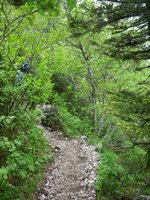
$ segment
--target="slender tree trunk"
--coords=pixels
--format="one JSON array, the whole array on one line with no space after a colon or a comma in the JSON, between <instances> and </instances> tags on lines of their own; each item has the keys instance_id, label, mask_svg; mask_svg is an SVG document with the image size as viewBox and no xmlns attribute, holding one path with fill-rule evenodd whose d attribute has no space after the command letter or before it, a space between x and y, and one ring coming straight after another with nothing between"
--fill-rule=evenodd
<instances>
[{"instance_id":1,"label":"slender tree trunk","mask_svg":"<svg viewBox=\"0 0 150 200\"><path fill-rule=\"evenodd\" d=\"M148 149L147 154L146 166L146 170L150 170L150 149Z\"/></svg>"},{"instance_id":2,"label":"slender tree trunk","mask_svg":"<svg viewBox=\"0 0 150 200\"><path fill-rule=\"evenodd\" d=\"M102 134L103 128L104 130L105 116L106 116L105 111L106 97L106 92L104 89L101 96L101 106L102 104L101 109L101 113L99 117L98 129L97 132L98 134Z\"/></svg>"},{"instance_id":3,"label":"slender tree trunk","mask_svg":"<svg viewBox=\"0 0 150 200\"><path fill-rule=\"evenodd\" d=\"M97 121L97 115L96 104L97 100L96 87L96 83L95 85L93 76L92 71L89 65L87 65L87 71L89 80L90 90L90 94L92 109L92 121L96 129Z\"/></svg>"}]
</instances>

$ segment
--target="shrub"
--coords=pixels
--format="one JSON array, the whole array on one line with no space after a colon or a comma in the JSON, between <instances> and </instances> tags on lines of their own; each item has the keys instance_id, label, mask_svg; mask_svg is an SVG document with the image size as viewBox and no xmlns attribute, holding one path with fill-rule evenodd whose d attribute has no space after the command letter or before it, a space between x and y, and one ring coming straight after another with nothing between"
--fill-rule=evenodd
<instances>
[{"instance_id":1,"label":"shrub","mask_svg":"<svg viewBox=\"0 0 150 200\"><path fill-rule=\"evenodd\" d=\"M62 122L64 132L69 136L78 136L82 134L83 135L87 135L91 130L91 126L86 121L82 120L77 116L72 114L72 113L67 110L67 108L63 107L59 107L59 115L61 120L61 124Z\"/></svg>"},{"instance_id":2,"label":"shrub","mask_svg":"<svg viewBox=\"0 0 150 200\"><path fill-rule=\"evenodd\" d=\"M49 152L48 154L50 148L47 142L44 138L42 131L36 127L35 118L36 120L37 111L33 110L27 113L27 112L22 110L15 115L15 118L18 130L17 132L11 134L11 130L9 129L11 137L7 136L1 137L0 144L0 167L1 165L0 172L0 199L4 200L9 199L9 200L14 199L29 199L30 192L33 192L35 186L39 180L40 176L38 176L41 172L50 157ZM22 124L21 119L23 119Z\"/></svg>"},{"instance_id":3,"label":"shrub","mask_svg":"<svg viewBox=\"0 0 150 200\"><path fill-rule=\"evenodd\" d=\"M142 154L144 159L144 151L140 150L132 150L125 154L117 154L110 150L104 150L102 157L102 163L100 164L97 176L96 188L98 199L104 200L108 200L133 199L137 194L137 189L141 188L142 189L144 188L145 195L147 189L144 187L145 183L146 174L141 173L140 170L142 163L141 165L137 164L139 163L139 157L140 159ZM143 162L141 158L140 162Z\"/></svg>"},{"instance_id":4,"label":"shrub","mask_svg":"<svg viewBox=\"0 0 150 200\"><path fill-rule=\"evenodd\" d=\"M37 69L37 78L31 74L24 75L24 78L19 87L16 83L16 69L6 64L6 60L2 60L2 66L0 66L0 199L3 200L26 199L30 199L30 194L33 192L37 182L39 181L40 175L45 165L49 158L48 151L49 151L49 147L43 135L42 131L37 128L37 118L39 118L39 110L36 109L37 104L43 103L47 101L49 94L47 91L50 91L51 87L51 83L49 82L49 78L42 78L45 77L46 69L45 71L42 65L41 69ZM42 68L43 68L42 74L41 72Z\"/></svg>"}]
</instances>

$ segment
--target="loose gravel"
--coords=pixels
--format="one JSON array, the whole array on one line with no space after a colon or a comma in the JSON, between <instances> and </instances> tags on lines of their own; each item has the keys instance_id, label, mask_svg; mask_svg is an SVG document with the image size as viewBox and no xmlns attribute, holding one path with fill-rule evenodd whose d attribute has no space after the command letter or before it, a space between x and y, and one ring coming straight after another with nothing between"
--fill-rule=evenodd
<instances>
[{"instance_id":1,"label":"loose gravel","mask_svg":"<svg viewBox=\"0 0 150 200\"><path fill-rule=\"evenodd\" d=\"M96 194L94 189L94 185L96 178L96 169L98 165L99 161L99 155L96 151L94 147L86 143L86 137L82 137L78 139L69 139L63 136L61 132L58 131L52 132L46 129L45 130L45 134L51 144L55 150L55 156L54 154L55 159L53 163L49 166L45 173L45 180L42 186L38 189L37 194L37 200L96 200Z\"/></svg>"}]
</instances>

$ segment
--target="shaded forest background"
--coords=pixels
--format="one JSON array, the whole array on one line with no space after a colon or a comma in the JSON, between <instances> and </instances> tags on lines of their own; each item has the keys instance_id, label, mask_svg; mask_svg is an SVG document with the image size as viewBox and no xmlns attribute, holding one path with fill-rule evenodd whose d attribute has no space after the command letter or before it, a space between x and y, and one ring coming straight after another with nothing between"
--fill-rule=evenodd
<instances>
[{"instance_id":1,"label":"shaded forest background","mask_svg":"<svg viewBox=\"0 0 150 200\"><path fill-rule=\"evenodd\" d=\"M115 0L95 1L89 0L78 2L74 0L62 1L46 0L40 1L32 0L22 1L1 0L0 43L0 199L4 200L25 199L35 199L34 192L47 162L53 158L49 153L51 148L44 137L42 131L38 129L37 125L43 116L40 106L44 104L52 104L56 110L56 114L49 117L48 125L53 128L57 127L70 137L87 136L89 143L95 145L101 156L101 163L98 170L96 186L97 199L106 200L125 200L147 198L150 194L150 132L150 76L149 72L150 64L150 4L148 0ZM30 69L27 73L21 71L21 66L27 62ZM22 78L17 81L20 74Z\"/></svg>"}]
</instances>

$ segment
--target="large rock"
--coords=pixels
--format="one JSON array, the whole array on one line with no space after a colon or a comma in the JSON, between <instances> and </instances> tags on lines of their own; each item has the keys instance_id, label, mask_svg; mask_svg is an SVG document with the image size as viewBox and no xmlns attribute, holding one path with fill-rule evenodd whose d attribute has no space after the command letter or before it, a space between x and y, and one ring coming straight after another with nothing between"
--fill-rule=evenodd
<instances>
[{"instance_id":1,"label":"large rock","mask_svg":"<svg viewBox=\"0 0 150 200\"><path fill-rule=\"evenodd\" d=\"M52 105L44 104L46 105L41 106L41 110L43 111L44 115L43 120L42 118L42 123L45 127L49 127L52 131L61 130L62 130L62 123L61 123L57 109Z\"/></svg>"}]
</instances>

